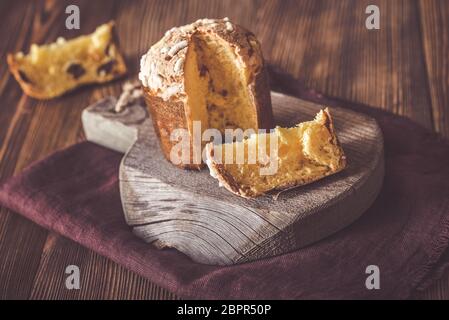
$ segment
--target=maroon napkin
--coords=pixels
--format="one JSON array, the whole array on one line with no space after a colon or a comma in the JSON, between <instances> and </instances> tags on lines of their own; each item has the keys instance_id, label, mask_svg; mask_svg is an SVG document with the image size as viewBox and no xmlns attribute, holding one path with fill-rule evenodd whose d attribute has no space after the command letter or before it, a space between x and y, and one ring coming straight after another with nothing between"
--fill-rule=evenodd
<instances>
[{"instance_id":1,"label":"maroon napkin","mask_svg":"<svg viewBox=\"0 0 449 320\"><path fill-rule=\"evenodd\" d=\"M386 174L383 188L377 200L361 218L347 228L313 245L290 253L245 264L223 267L202 265L191 261L188 257L173 249L158 250L134 236L124 220L118 189L118 172L121 155L90 143L84 142L68 148L30 166L19 175L4 182L0 187L0 203L44 227L57 232L111 259L185 298L211 298L334 299L351 299L408 298L418 289L423 289L443 273L449 262L448 244L449 238L449 144L445 140L406 119L364 106L330 100L303 89L285 76L275 72L272 76L274 89L281 88L288 93L331 105L339 105L367 113L376 118L383 131L385 140ZM368 265L377 265L380 270L380 290L368 290L364 285L368 276L365 272Z\"/></svg>"}]
</instances>

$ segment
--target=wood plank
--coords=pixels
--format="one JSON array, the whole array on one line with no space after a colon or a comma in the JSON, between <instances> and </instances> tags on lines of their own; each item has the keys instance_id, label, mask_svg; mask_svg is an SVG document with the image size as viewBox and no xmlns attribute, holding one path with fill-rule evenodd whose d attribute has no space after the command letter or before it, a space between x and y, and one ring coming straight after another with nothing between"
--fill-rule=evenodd
<instances>
[{"instance_id":1,"label":"wood plank","mask_svg":"<svg viewBox=\"0 0 449 320\"><path fill-rule=\"evenodd\" d=\"M32 299L146 299L158 299L171 300L176 298L173 294L152 284L151 282L97 254L67 239L53 233L49 233L40 262L40 266L35 278L33 288L30 297ZM68 265L77 265L80 270L80 289L68 290L65 285L66 276L65 270Z\"/></svg>"},{"instance_id":2,"label":"wood plank","mask_svg":"<svg viewBox=\"0 0 449 320\"><path fill-rule=\"evenodd\" d=\"M39 258L46 236L47 231L37 226L31 222L17 215L12 214L8 209L0 208L0 259L2 263L0 267L0 298L27 298L31 289L34 273L39 263ZM0 124L0 180L1 180L19 170L17 163L23 142L26 138L27 128L31 121L34 112L30 107L30 101L18 90L18 86L9 74L5 62L0 66L0 86L2 101L0 107L1 111ZM17 32L13 32L8 28L1 28L2 38L2 58L7 52L19 50L22 45L29 42L30 32L34 19L35 3L22 4L17 2L6 3L2 2L1 19L8 22Z\"/></svg>"},{"instance_id":3,"label":"wood plank","mask_svg":"<svg viewBox=\"0 0 449 320\"><path fill-rule=\"evenodd\" d=\"M115 109L118 99L115 97L111 96L103 99L84 109L82 113L82 119L83 129L87 140L113 150L124 153L130 148L137 139L139 126L148 118L148 112L145 106L141 103L127 106L122 112L117 113Z\"/></svg>"},{"instance_id":4,"label":"wood plank","mask_svg":"<svg viewBox=\"0 0 449 320\"><path fill-rule=\"evenodd\" d=\"M430 101L422 49L419 36L418 13L415 1L364 1L325 1L277 2L267 1L258 12L258 23L247 25L254 30L261 40L264 52L269 62L290 73L306 86L329 95L378 107L409 117L431 129L432 123L430 111ZM377 4L381 12L381 30L366 30L365 25L365 7L370 4Z\"/></svg>"},{"instance_id":5,"label":"wood plank","mask_svg":"<svg viewBox=\"0 0 449 320\"><path fill-rule=\"evenodd\" d=\"M31 290L35 272L39 265L39 259L43 245L45 241L47 232L46 230L37 226L28 220L18 215L9 213L6 208L0 208L0 273L0 299L27 299Z\"/></svg>"},{"instance_id":6,"label":"wood plank","mask_svg":"<svg viewBox=\"0 0 449 320\"><path fill-rule=\"evenodd\" d=\"M449 2L436 0L420 0L419 2L422 39L428 76L433 115L434 129L445 137L449 139L449 41Z\"/></svg>"}]
</instances>

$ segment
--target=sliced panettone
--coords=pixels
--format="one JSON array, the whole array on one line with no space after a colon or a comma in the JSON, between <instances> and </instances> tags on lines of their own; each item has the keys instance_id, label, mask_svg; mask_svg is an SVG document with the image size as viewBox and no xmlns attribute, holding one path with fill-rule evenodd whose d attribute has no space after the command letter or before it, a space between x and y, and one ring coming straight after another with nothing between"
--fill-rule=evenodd
<instances>
[{"instance_id":1,"label":"sliced panettone","mask_svg":"<svg viewBox=\"0 0 449 320\"><path fill-rule=\"evenodd\" d=\"M200 154L194 154L196 150L201 152L203 145L195 148L193 138L195 121L201 125L201 133L208 128L214 128L223 133L226 128L240 128L244 130L251 128L255 130L273 128L273 121L270 92L267 80L264 62L259 43L253 33L225 19L201 19L189 25L170 29L161 40L152 46L142 58L139 77L144 87L144 93L153 121L156 132L160 139L162 149L166 158L173 161L170 154L177 141L171 138L173 130L185 128L192 139L189 161L175 164L181 167L198 169L202 166Z\"/></svg>"},{"instance_id":2,"label":"sliced panettone","mask_svg":"<svg viewBox=\"0 0 449 320\"><path fill-rule=\"evenodd\" d=\"M207 162L211 175L217 179L228 190L240 196L247 198L255 197L264 194L269 191L286 189L307 184L340 171L346 166L346 159L335 132L331 116L327 108L318 113L313 121L303 122L292 128L284 128L276 127L275 132L254 134L239 142L215 145L211 143L207 144L206 149ZM243 151L243 161L238 161L238 150ZM260 152L261 143L265 144L265 150ZM271 139L277 139L276 144L271 144ZM270 149L270 145L277 147ZM225 153L232 152L230 156Z\"/></svg>"},{"instance_id":3,"label":"sliced panettone","mask_svg":"<svg viewBox=\"0 0 449 320\"><path fill-rule=\"evenodd\" d=\"M60 37L55 43L39 46L33 43L29 54L25 55L21 52L8 55L7 60L10 70L17 80L25 93L32 97L40 99L47 99L59 96L81 85L92 83L101 83L109 81L126 73L126 66L123 58L120 53L113 34L114 22L100 25L94 33L69 40Z\"/></svg>"}]
</instances>

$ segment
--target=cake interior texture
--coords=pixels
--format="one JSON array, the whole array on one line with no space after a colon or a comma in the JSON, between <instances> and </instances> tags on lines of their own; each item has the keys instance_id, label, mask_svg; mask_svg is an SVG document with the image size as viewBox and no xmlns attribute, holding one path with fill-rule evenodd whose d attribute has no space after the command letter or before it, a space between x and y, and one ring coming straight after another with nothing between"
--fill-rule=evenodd
<instances>
[{"instance_id":1,"label":"cake interior texture","mask_svg":"<svg viewBox=\"0 0 449 320\"><path fill-rule=\"evenodd\" d=\"M215 174L222 175L233 192L238 192L245 196L256 196L274 189L283 189L312 182L339 171L345 167L345 159L344 154L333 131L327 111L320 111L313 121L303 122L292 128L286 128L276 127L273 133L262 134L254 134L242 141L229 144L214 145L212 162L221 159L220 169ZM269 166L271 161L277 161L277 169L270 174L261 174L261 168ZM243 163L237 159L238 149L245 151ZM277 139L277 149L270 150L271 139ZM230 164L226 157L231 147L233 160ZM264 150L260 151L261 143L265 143Z\"/></svg>"},{"instance_id":2,"label":"cake interior texture","mask_svg":"<svg viewBox=\"0 0 449 320\"><path fill-rule=\"evenodd\" d=\"M201 121L202 129L214 128L223 133L226 128L240 128L244 130L251 128L257 130L258 126L254 101L251 99L248 85L252 80L249 72L231 45L220 37L212 34L198 32L194 34L188 48L184 70L187 105L186 113L191 122L188 124L190 130L193 121Z\"/></svg>"},{"instance_id":3,"label":"cake interior texture","mask_svg":"<svg viewBox=\"0 0 449 320\"><path fill-rule=\"evenodd\" d=\"M19 81L31 89L27 93L38 98L51 98L59 95L82 84L109 81L121 75L126 71L126 67L113 38L113 23L108 23L100 26L92 34L80 36L70 40L59 38L55 43L39 46L35 44L31 45L30 53L26 55L20 53L8 56L8 61Z\"/></svg>"}]
</instances>

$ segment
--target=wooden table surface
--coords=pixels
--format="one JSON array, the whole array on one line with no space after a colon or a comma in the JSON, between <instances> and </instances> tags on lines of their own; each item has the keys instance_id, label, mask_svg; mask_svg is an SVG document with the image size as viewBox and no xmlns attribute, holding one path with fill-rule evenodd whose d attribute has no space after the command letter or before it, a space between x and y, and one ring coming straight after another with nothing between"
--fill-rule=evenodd
<instances>
[{"instance_id":1,"label":"wooden table surface","mask_svg":"<svg viewBox=\"0 0 449 320\"><path fill-rule=\"evenodd\" d=\"M109 1L16 1L0 1L1 38L0 51L3 62L0 66L0 181L22 171L25 166L54 152L84 139L80 119L81 112L86 106L104 96L119 93L121 80L106 85L83 88L63 97L49 101L39 101L26 97L8 71L6 61L6 52L27 51L32 42L40 44L55 40L58 36L71 37L92 32L97 25L113 19L117 22L119 39L133 78L137 74L139 57L172 26L188 23L203 17L228 17L251 30L257 35L262 44L266 60L271 64L291 73L300 83L329 95L372 105L410 118L428 128L449 138L449 0L373 1L337 1L333 0L275 1ZM0 207L0 299L7 299L176 299L176 296L109 260L65 238L44 229L15 213ZM447 275L415 298L449 299L449 276ZM81 290L67 290L65 286L65 267L71 264L79 265L81 272ZM70 4L79 5L81 16L81 30L66 30L65 25L65 7ZM380 30L366 30L365 25L365 8L370 4L378 4L381 16Z\"/></svg>"}]
</instances>

